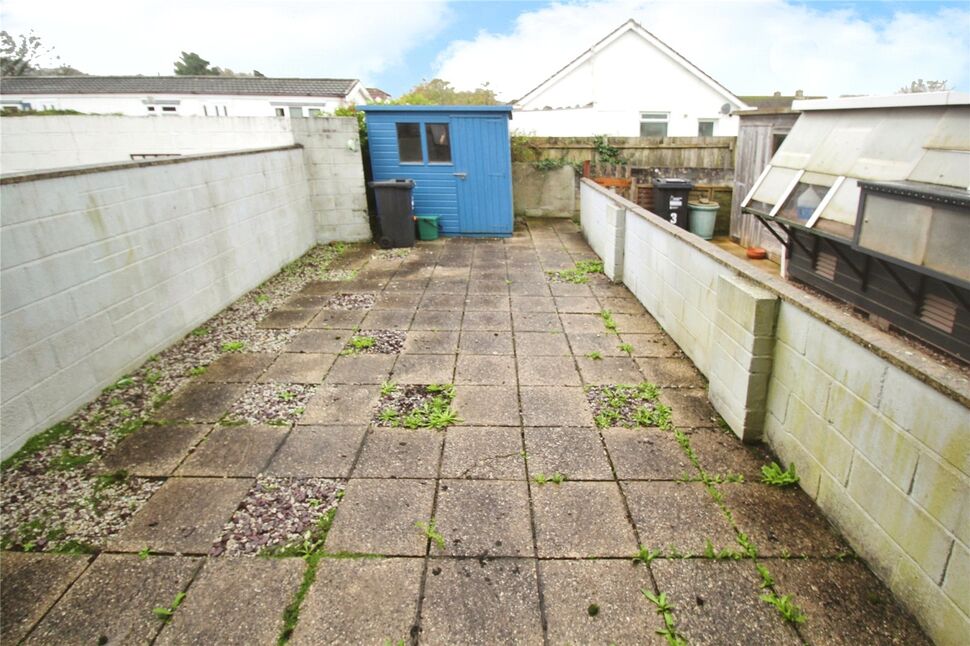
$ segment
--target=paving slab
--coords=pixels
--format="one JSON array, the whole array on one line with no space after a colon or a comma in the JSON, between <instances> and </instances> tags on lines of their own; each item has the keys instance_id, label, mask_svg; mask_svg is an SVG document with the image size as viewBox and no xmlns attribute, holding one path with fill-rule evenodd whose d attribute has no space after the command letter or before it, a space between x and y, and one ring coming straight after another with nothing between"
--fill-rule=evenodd
<instances>
[{"instance_id":1,"label":"paving slab","mask_svg":"<svg viewBox=\"0 0 970 646\"><path fill-rule=\"evenodd\" d=\"M727 644L741 646L752 644L802 644L795 631L784 622L773 608L761 600L760 578L750 561L711 560L707 559L657 559L651 565L659 590L667 594L678 629L690 644ZM655 614L654 624L658 629L662 627L662 620Z\"/></svg>"},{"instance_id":2,"label":"paving slab","mask_svg":"<svg viewBox=\"0 0 970 646\"><path fill-rule=\"evenodd\" d=\"M456 388L456 395L453 406L457 410L463 425L472 426L519 426L520 420L517 389L511 386L487 386L465 385Z\"/></svg>"},{"instance_id":3,"label":"paving slab","mask_svg":"<svg viewBox=\"0 0 970 646\"><path fill-rule=\"evenodd\" d=\"M302 478L306 477L343 478L349 476L352 467L362 444L366 428L362 426L296 426L291 431L264 471L270 475Z\"/></svg>"},{"instance_id":4,"label":"paving slab","mask_svg":"<svg viewBox=\"0 0 970 646\"><path fill-rule=\"evenodd\" d=\"M410 328L411 330L452 331L460 330L462 326L463 311L459 310L427 310L419 309L415 316Z\"/></svg>"},{"instance_id":5,"label":"paving slab","mask_svg":"<svg viewBox=\"0 0 970 646\"><path fill-rule=\"evenodd\" d=\"M520 332L515 332L515 352L519 357L534 356L571 356L570 348L565 335L558 332Z\"/></svg>"},{"instance_id":6,"label":"paving slab","mask_svg":"<svg viewBox=\"0 0 970 646\"><path fill-rule=\"evenodd\" d=\"M320 329L353 329L359 327L364 318L368 310L334 310L324 309L312 320L307 325L308 328Z\"/></svg>"},{"instance_id":7,"label":"paving slab","mask_svg":"<svg viewBox=\"0 0 970 646\"><path fill-rule=\"evenodd\" d=\"M493 479L525 479L525 474L522 441L520 430L516 427L469 427L455 426L446 430L441 469L441 478Z\"/></svg>"},{"instance_id":8,"label":"paving slab","mask_svg":"<svg viewBox=\"0 0 970 646\"><path fill-rule=\"evenodd\" d=\"M521 386L520 391L523 419L525 426L593 426L594 422L583 388L570 387Z\"/></svg>"},{"instance_id":9,"label":"paving slab","mask_svg":"<svg viewBox=\"0 0 970 646\"><path fill-rule=\"evenodd\" d=\"M609 332L601 331L600 332L578 333L568 333L567 337L572 349L572 353L579 357L586 357L593 353L597 353L603 357L624 357L628 356L620 347L622 340L615 334Z\"/></svg>"},{"instance_id":10,"label":"paving slab","mask_svg":"<svg viewBox=\"0 0 970 646\"><path fill-rule=\"evenodd\" d=\"M530 557L534 556L528 486L525 481L491 480L443 480L439 484L435 515L436 527L445 541L444 549L432 541L430 554L437 555L486 557L507 556Z\"/></svg>"},{"instance_id":11,"label":"paving slab","mask_svg":"<svg viewBox=\"0 0 970 646\"><path fill-rule=\"evenodd\" d=\"M523 296L513 294L511 298L511 308L513 312L556 312L556 303L554 298L550 296Z\"/></svg>"},{"instance_id":12,"label":"paving slab","mask_svg":"<svg viewBox=\"0 0 970 646\"><path fill-rule=\"evenodd\" d=\"M674 424L680 427L697 428L701 427L712 428L717 426L717 414L708 400L706 390L700 389L665 389L661 391L660 400L672 409L672 419Z\"/></svg>"},{"instance_id":13,"label":"paving slab","mask_svg":"<svg viewBox=\"0 0 970 646\"><path fill-rule=\"evenodd\" d=\"M454 382L459 385L500 385L515 386L517 382L515 360L514 356L496 355L479 355L463 354L458 358Z\"/></svg>"},{"instance_id":14,"label":"paving slab","mask_svg":"<svg viewBox=\"0 0 970 646\"><path fill-rule=\"evenodd\" d=\"M467 293L468 283L468 278L453 277L451 278L433 278L429 282L425 293L451 294L463 296ZM467 269L467 265L463 268Z\"/></svg>"},{"instance_id":15,"label":"paving slab","mask_svg":"<svg viewBox=\"0 0 970 646\"><path fill-rule=\"evenodd\" d=\"M509 297L501 294L488 294L472 293L467 296L465 302L465 312L472 311L501 312L510 312L510 302Z\"/></svg>"},{"instance_id":16,"label":"paving slab","mask_svg":"<svg viewBox=\"0 0 970 646\"><path fill-rule=\"evenodd\" d=\"M641 334L621 332L619 336L622 342L631 344L634 349L633 356L639 358L683 358L683 354L679 347L667 334L649 333Z\"/></svg>"},{"instance_id":17,"label":"paving slab","mask_svg":"<svg viewBox=\"0 0 970 646\"><path fill-rule=\"evenodd\" d=\"M706 387L706 381L702 374L697 370L689 360L684 358L648 357L634 357L643 375L645 380L662 387L673 387L702 388Z\"/></svg>"},{"instance_id":18,"label":"paving slab","mask_svg":"<svg viewBox=\"0 0 970 646\"><path fill-rule=\"evenodd\" d=\"M269 314L257 323L257 328L266 329L275 329L304 328L317 314L319 309L314 308L310 309L277 309Z\"/></svg>"},{"instance_id":19,"label":"paving slab","mask_svg":"<svg viewBox=\"0 0 970 646\"><path fill-rule=\"evenodd\" d=\"M500 294L508 297L509 293L509 286L506 282L506 279L489 279L477 280L473 278L468 282L468 294Z\"/></svg>"},{"instance_id":20,"label":"paving slab","mask_svg":"<svg viewBox=\"0 0 970 646\"><path fill-rule=\"evenodd\" d=\"M775 587L782 594L793 594L795 602L807 616L807 621L798 628L809 643L842 644L849 646L860 644L928 645L932 643L922 632L914 618L895 601L891 592L868 569L862 562L852 559L842 561L790 559L764 562L775 579Z\"/></svg>"},{"instance_id":21,"label":"paving slab","mask_svg":"<svg viewBox=\"0 0 970 646\"><path fill-rule=\"evenodd\" d=\"M331 330L313 329L307 329L298 333L284 350L289 353L297 353L302 352L326 354L337 354L346 346L349 340L354 334L354 329L335 329Z\"/></svg>"},{"instance_id":22,"label":"paving slab","mask_svg":"<svg viewBox=\"0 0 970 646\"><path fill-rule=\"evenodd\" d=\"M421 618L420 642L424 644L448 646L455 644L493 644L542 645L544 641L540 611L535 559L490 559L482 560L437 558L429 560Z\"/></svg>"},{"instance_id":23,"label":"paving slab","mask_svg":"<svg viewBox=\"0 0 970 646\"><path fill-rule=\"evenodd\" d=\"M136 555L102 554L91 565L36 628L26 643L58 645L70 643L85 644L124 644L151 643L163 625L153 613L153 608L169 606L176 595L185 590L202 564L202 559L185 557L153 556L143 559Z\"/></svg>"},{"instance_id":24,"label":"paving slab","mask_svg":"<svg viewBox=\"0 0 970 646\"><path fill-rule=\"evenodd\" d=\"M370 311L364 318L359 326L364 329L383 329L406 330L410 327L411 322L415 315L415 310L411 309L389 309L379 310L375 309Z\"/></svg>"},{"instance_id":25,"label":"paving slab","mask_svg":"<svg viewBox=\"0 0 970 646\"><path fill-rule=\"evenodd\" d=\"M422 310L432 310L463 311L465 304L465 298L463 293L442 293L429 289L423 296L419 308Z\"/></svg>"},{"instance_id":26,"label":"paving slab","mask_svg":"<svg viewBox=\"0 0 970 646\"><path fill-rule=\"evenodd\" d=\"M704 554L708 539L715 549L739 549L734 532L723 513L706 490L703 484L698 482L686 483L657 481L659 482L621 482L630 513L636 526L643 546L650 549L660 549L667 555L675 549L682 554L698 555Z\"/></svg>"},{"instance_id":27,"label":"paving slab","mask_svg":"<svg viewBox=\"0 0 970 646\"><path fill-rule=\"evenodd\" d=\"M160 426L146 426L126 438L102 460L102 465L105 471L126 470L130 476L161 477L170 475L195 446L210 430L209 425L164 425Z\"/></svg>"},{"instance_id":28,"label":"paving slab","mask_svg":"<svg viewBox=\"0 0 970 646\"><path fill-rule=\"evenodd\" d=\"M259 382L316 384L321 383L337 357L336 354L302 353L282 353L276 360L261 376Z\"/></svg>"},{"instance_id":29,"label":"paving slab","mask_svg":"<svg viewBox=\"0 0 970 646\"><path fill-rule=\"evenodd\" d=\"M206 382L225 382L248 383L255 381L259 376L275 359L277 355L270 353L251 353L234 352L224 354L207 366L205 372L197 377L197 381Z\"/></svg>"},{"instance_id":30,"label":"paving slab","mask_svg":"<svg viewBox=\"0 0 970 646\"><path fill-rule=\"evenodd\" d=\"M646 315L647 313L644 307L631 294L624 297L608 296L601 296L597 294L602 308L610 311L614 314L621 314Z\"/></svg>"},{"instance_id":31,"label":"paving slab","mask_svg":"<svg viewBox=\"0 0 970 646\"><path fill-rule=\"evenodd\" d=\"M344 281L311 281L305 285L298 294L306 296L324 296L328 297L342 290L347 283Z\"/></svg>"},{"instance_id":32,"label":"paving slab","mask_svg":"<svg viewBox=\"0 0 970 646\"><path fill-rule=\"evenodd\" d=\"M253 477L262 472L288 433L288 427L260 425L258 426L221 426L214 429L185 460L175 473L180 476L200 476Z\"/></svg>"},{"instance_id":33,"label":"paving slab","mask_svg":"<svg viewBox=\"0 0 970 646\"><path fill-rule=\"evenodd\" d=\"M565 475L569 480L609 480L613 478L613 473L598 432L594 427L541 427L537 428L526 428L524 432L529 478L539 474L550 476L557 472Z\"/></svg>"},{"instance_id":34,"label":"paving slab","mask_svg":"<svg viewBox=\"0 0 970 646\"><path fill-rule=\"evenodd\" d=\"M404 556L421 556L426 553L428 540L426 533L416 526L417 522L428 522L431 517L435 486L434 480L370 479L353 478L349 481L325 545L328 552L348 552Z\"/></svg>"},{"instance_id":35,"label":"paving slab","mask_svg":"<svg viewBox=\"0 0 970 646\"><path fill-rule=\"evenodd\" d=\"M739 531L744 533L754 542L761 556L797 556L834 557L850 550L808 495L796 486L783 488L753 483L739 484L726 484L719 486L724 498L723 502L732 512Z\"/></svg>"},{"instance_id":36,"label":"paving slab","mask_svg":"<svg viewBox=\"0 0 970 646\"><path fill-rule=\"evenodd\" d=\"M560 315L563 327L567 334L594 334L607 332L603 321L599 314L572 314L566 313Z\"/></svg>"},{"instance_id":37,"label":"paving slab","mask_svg":"<svg viewBox=\"0 0 970 646\"><path fill-rule=\"evenodd\" d=\"M0 557L0 578L2 582L0 589L0 605L4 619L0 624L0 640L5 644L18 644L56 602L88 565L91 557L85 556L13 552L4 551Z\"/></svg>"},{"instance_id":38,"label":"paving slab","mask_svg":"<svg viewBox=\"0 0 970 646\"><path fill-rule=\"evenodd\" d=\"M512 314L514 328L516 333L525 332L562 332L563 328L558 314L555 312L533 311L535 312L514 310Z\"/></svg>"},{"instance_id":39,"label":"paving slab","mask_svg":"<svg viewBox=\"0 0 970 646\"><path fill-rule=\"evenodd\" d=\"M220 535L223 527L248 492L252 483L251 479L176 478L169 478L138 512L133 517L130 522L108 545L114 551L137 552L149 546L153 551L193 554L206 554Z\"/></svg>"},{"instance_id":40,"label":"paving slab","mask_svg":"<svg viewBox=\"0 0 970 646\"><path fill-rule=\"evenodd\" d=\"M466 331L461 332L459 344L459 354L466 353L479 355L492 354L513 355L513 347L512 334L508 332L486 331Z\"/></svg>"},{"instance_id":41,"label":"paving slab","mask_svg":"<svg viewBox=\"0 0 970 646\"><path fill-rule=\"evenodd\" d=\"M183 602L160 634L154 644L271 644L276 642L283 627L283 611L292 600L300 584L307 564L300 558L267 559L239 557L208 560L189 590Z\"/></svg>"},{"instance_id":42,"label":"paving slab","mask_svg":"<svg viewBox=\"0 0 970 646\"><path fill-rule=\"evenodd\" d=\"M761 470L762 466L770 464L775 458L764 444L745 445L732 433L716 430L701 429L689 433L691 446L703 469L710 475L728 475L739 474L743 476L746 482L760 482L762 475Z\"/></svg>"},{"instance_id":43,"label":"paving slab","mask_svg":"<svg viewBox=\"0 0 970 646\"><path fill-rule=\"evenodd\" d=\"M653 589L649 570L643 566L632 567L629 561L607 560L597 561L593 560L573 561L543 560L539 564L545 615L548 626L548 643L553 644L615 644L619 646L667 643L656 632L656 613L641 593L641 589ZM595 606L595 615L589 609Z\"/></svg>"},{"instance_id":44,"label":"paving slab","mask_svg":"<svg viewBox=\"0 0 970 646\"><path fill-rule=\"evenodd\" d=\"M617 325L617 330L620 335L627 334L657 334L663 331L658 322L648 314L630 314L614 313L613 318Z\"/></svg>"},{"instance_id":45,"label":"paving slab","mask_svg":"<svg viewBox=\"0 0 970 646\"><path fill-rule=\"evenodd\" d=\"M380 396L380 386L330 385L326 384L318 388L307 404L306 411L297 423L307 425L321 424L328 425L366 424L371 421Z\"/></svg>"},{"instance_id":46,"label":"paving slab","mask_svg":"<svg viewBox=\"0 0 970 646\"><path fill-rule=\"evenodd\" d=\"M387 283L386 291L409 293L408 292L421 294L426 290L431 276L426 277L404 278L396 277Z\"/></svg>"},{"instance_id":47,"label":"paving slab","mask_svg":"<svg viewBox=\"0 0 970 646\"><path fill-rule=\"evenodd\" d=\"M416 292L412 291L385 291L378 295L375 301L374 310L392 309L409 310L413 310L417 309L423 294L421 291Z\"/></svg>"},{"instance_id":48,"label":"paving slab","mask_svg":"<svg viewBox=\"0 0 970 646\"><path fill-rule=\"evenodd\" d=\"M397 644L408 640L417 618L417 608L424 563L420 558L323 559L317 569L315 581L309 590L301 608L300 619L289 643L295 646L362 644Z\"/></svg>"},{"instance_id":49,"label":"paving slab","mask_svg":"<svg viewBox=\"0 0 970 646\"><path fill-rule=\"evenodd\" d=\"M528 385L551 386L555 385L568 386L580 386L582 382L573 357L569 356L521 356L517 358L518 378L520 384Z\"/></svg>"},{"instance_id":50,"label":"paving slab","mask_svg":"<svg viewBox=\"0 0 970 646\"><path fill-rule=\"evenodd\" d=\"M675 480L685 477L699 478L700 474L687 457L672 433L653 428L606 428L601 431L614 466L617 478L623 480Z\"/></svg>"},{"instance_id":51,"label":"paving slab","mask_svg":"<svg viewBox=\"0 0 970 646\"><path fill-rule=\"evenodd\" d=\"M354 478L437 478L444 433L436 430L420 429L373 428L367 432L363 448L353 472Z\"/></svg>"},{"instance_id":52,"label":"paving slab","mask_svg":"<svg viewBox=\"0 0 970 646\"><path fill-rule=\"evenodd\" d=\"M453 382L456 360L456 355L434 354L423 355L419 354L405 354L400 356L394 366L391 381L401 384L444 384Z\"/></svg>"},{"instance_id":53,"label":"paving slab","mask_svg":"<svg viewBox=\"0 0 970 646\"><path fill-rule=\"evenodd\" d=\"M455 354L458 350L459 331L449 331L410 330L407 335L403 348L403 354Z\"/></svg>"},{"instance_id":54,"label":"paving slab","mask_svg":"<svg viewBox=\"0 0 970 646\"><path fill-rule=\"evenodd\" d=\"M325 384L380 384L389 380L397 355L387 354L356 354L337 357L325 380Z\"/></svg>"},{"instance_id":55,"label":"paving slab","mask_svg":"<svg viewBox=\"0 0 970 646\"><path fill-rule=\"evenodd\" d=\"M238 383L190 383L178 391L156 414L156 419L196 422L216 422L225 414L233 402L241 396L247 388L246 384Z\"/></svg>"},{"instance_id":56,"label":"paving slab","mask_svg":"<svg viewBox=\"0 0 970 646\"><path fill-rule=\"evenodd\" d=\"M555 296L556 310L563 313L594 313L598 314L602 309L599 302L596 298L589 296Z\"/></svg>"},{"instance_id":57,"label":"paving slab","mask_svg":"<svg viewBox=\"0 0 970 646\"><path fill-rule=\"evenodd\" d=\"M540 296L547 297L551 295L550 287L544 281L540 282L515 276L513 275L509 289L510 294L514 296Z\"/></svg>"},{"instance_id":58,"label":"paving slab","mask_svg":"<svg viewBox=\"0 0 970 646\"><path fill-rule=\"evenodd\" d=\"M466 309L462 322L461 330L484 331L510 331L512 328L511 317L508 311L474 311Z\"/></svg>"},{"instance_id":59,"label":"paving slab","mask_svg":"<svg viewBox=\"0 0 970 646\"><path fill-rule=\"evenodd\" d=\"M560 484L530 485L535 518L537 547L539 558L627 557L636 553L637 541L628 519L619 488L615 482L581 482L568 480Z\"/></svg>"},{"instance_id":60,"label":"paving slab","mask_svg":"<svg viewBox=\"0 0 970 646\"><path fill-rule=\"evenodd\" d=\"M561 297L565 296L572 297L591 297L593 294L588 284L579 284L563 282L550 282L549 285L551 292L554 296ZM572 267L575 263L570 259L564 259L561 267L552 267L546 266L546 270L555 269L567 269Z\"/></svg>"},{"instance_id":61,"label":"paving slab","mask_svg":"<svg viewBox=\"0 0 970 646\"><path fill-rule=\"evenodd\" d=\"M628 357L604 357L600 359L592 359L584 356L575 358L584 383L588 385L637 384L643 381L643 377L634 361Z\"/></svg>"}]
</instances>

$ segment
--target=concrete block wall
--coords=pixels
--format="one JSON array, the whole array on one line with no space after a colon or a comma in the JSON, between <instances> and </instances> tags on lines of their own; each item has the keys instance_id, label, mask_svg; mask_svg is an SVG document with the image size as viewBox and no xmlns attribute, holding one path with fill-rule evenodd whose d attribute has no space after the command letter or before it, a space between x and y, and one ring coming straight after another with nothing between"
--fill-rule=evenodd
<instances>
[{"instance_id":1,"label":"concrete block wall","mask_svg":"<svg viewBox=\"0 0 970 646\"><path fill-rule=\"evenodd\" d=\"M800 484L939 644L964 644L970 628L970 386L930 358L918 356L902 342L844 314L793 285L755 269L706 242L667 223L585 179L581 186L581 222L590 244L606 263L617 242L610 237L625 232L623 281L710 381L709 397L717 410L745 440L760 433L786 465L794 462L801 476ZM608 205L620 205L626 213L626 228L608 227L605 215ZM763 415L759 414L759 396L763 396Z\"/></svg>"},{"instance_id":2,"label":"concrete block wall","mask_svg":"<svg viewBox=\"0 0 970 646\"><path fill-rule=\"evenodd\" d=\"M314 244L316 236L302 149L293 146L268 150L206 156L14 177L0 179L0 245L0 351L2 456L9 456L31 435L63 419L123 375L274 274Z\"/></svg>"},{"instance_id":3,"label":"concrete block wall","mask_svg":"<svg viewBox=\"0 0 970 646\"><path fill-rule=\"evenodd\" d=\"M555 217L570 218L577 214L576 193L576 173L572 166L566 166L545 170L537 169L532 162L512 162L512 170L514 214L524 216Z\"/></svg>"},{"instance_id":4,"label":"concrete block wall","mask_svg":"<svg viewBox=\"0 0 970 646\"><path fill-rule=\"evenodd\" d=\"M371 239L357 121L353 118L308 118L290 120L294 142L303 146L309 186L310 203L315 217L317 241L323 243L334 241L362 241Z\"/></svg>"},{"instance_id":5,"label":"concrete block wall","mask_svg":"<svg viewBox=\"0 0 970 646\"><path fill-rule=\"evenodd\" d=\"M5 118L2 123L2 146L0 150L0 168L6 174L131 160L131 155L162 154L185 155L284 146L294 144L289 118L257 117L141 117L101 115L66 115L62 116L30 116Z\"/></svg>"}]
</instances>

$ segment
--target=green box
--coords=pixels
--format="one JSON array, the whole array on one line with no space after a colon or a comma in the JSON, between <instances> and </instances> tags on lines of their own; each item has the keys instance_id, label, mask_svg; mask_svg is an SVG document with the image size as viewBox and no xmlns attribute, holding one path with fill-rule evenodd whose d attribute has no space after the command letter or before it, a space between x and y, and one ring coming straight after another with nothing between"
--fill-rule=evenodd
<instances>
[{"instance_id":1,"label":"green box","mask_svg":"<svg viewBox=\"0 0 970 646\"><path fill-rule=\"evenodd\" d=\"M438 222L439 216L433 215L416 215L418 235L420 240L424 241L437 240L439 236Z\"/></svg>"}]
</instances>

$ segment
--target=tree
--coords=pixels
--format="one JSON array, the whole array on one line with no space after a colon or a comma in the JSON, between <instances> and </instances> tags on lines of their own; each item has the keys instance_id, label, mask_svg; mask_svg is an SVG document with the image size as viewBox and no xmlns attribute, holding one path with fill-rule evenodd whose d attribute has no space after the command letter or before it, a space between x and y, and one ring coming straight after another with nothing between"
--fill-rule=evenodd
<instances>
[{"instance_id":1,"label":"tree","mask_svg":"<svg viewBox=\"0 0 970 646\"><path fill-rule=\"evenodd\" d=\"M39 58L52 52L52 48L44 48L40 38L32 31L26 35L11 36L6 30L0 32L0 76L22 76L30 74L35 68L34 64Z\"/></svg>"},{"instance_id":2,"label":"tree","mask_svg":"<svg viewBox=\"0 0 970 646\"><path fill-rule=\"evenodd\" d=\"M920 79L911 82L908 86L902 87L896 92L906 94L913 93L936 92L944 91L948 90L948 81L945 80L941 81Z\"/></svg>"},{"instance_id":3,"label":"tree","mask_svg":"<svg viewBox=\"0 0 970 646\"><path fill-rule=\"evenodd\" d=\"M477 89L469 91L459 91L452 87L450 83L444 80L435 78L429 81L424 81L391 103L398 104L425 105L496 105L500 104L495 95L494 91L489 88L487 83Z\"/></svg>"},{"instance_id":4,"label":"tree","mask_svg":"<svg viewBox=\"0 0 970 646\"><path fill-rule=\"evenodd\" d=\"M181 60L174 62L174 71L176 75L193 75L197 76L212 75L220 75L221 71L219 67L209 68L209 61L202 58L194 52L189 52L181 51Z\"/></svg>"}]
</instances>

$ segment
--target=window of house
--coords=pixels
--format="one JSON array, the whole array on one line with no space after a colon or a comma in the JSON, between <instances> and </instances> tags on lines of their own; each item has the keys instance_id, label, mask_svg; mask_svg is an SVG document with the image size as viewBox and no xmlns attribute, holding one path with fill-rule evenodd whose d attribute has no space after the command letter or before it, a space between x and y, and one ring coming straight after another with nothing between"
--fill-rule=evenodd
<instances>
[{"instance_id":1,"label":"window of house","mask_svg":"<svg viewBox=\"0 0 970 646\"><path fill-rule=\"evenodd\" d=\"M449 125L445 123L429 123L425 125L425 131L428 149L428 159L429 163L451 163L452 159L451 154Z\"/></svg>"},{"instance_id":2,"label":"window of house","mask_svg":"<svg viewBox=\"0 0 970 646\"><path fill-rule=\"evenodd\" d=\"M276 107L278 108L275 108L275 115L281 117L285 116L285 112L284 108L280 107Z\"/></svg>"},{"instance_id":3,"label":"window of house","mask_svg":"<svg viewBox=\"0 0 970 646\"><path fill-rule=\"evenodd\" d=\"M147 111L150 112L155 112L155 106L147 106Z\"/></svg>"},{"instance_id":4,"label":"window of house","mask_svg":"<svg viewBox=\"0 0 970 646\"><path fill-rule=\"evenodd\" d=\"M311 117L317 117L321 116L321 109L317 108L309 108L308 111L308 115Z\"/></svg>"},{"instance_id":5,"label":"window of house","mask_svg":"<svg viewBox=\"0 0 970 646\"><path fill-rule=\"evenodd\" d=\"M668 119L668 113L662 112L640 112L640 137L663 137L667 136Z\"/></svg>"},{"instance_id":6,"label":"window of house","mask_svg":"<svg viewBox=\"0 0 970 646\"><path fill-rule=\"evenodd\" d=\"M296 106L290 106L289 109L289 117L303 117L303 111L302 107Z\"/></svg>"},{"instance_id":7,"label":"window of house","mask_svg":"<svg viewBox=\"0 0 970 646\"><path fill-rule=\"evenodd\" d=\"M163 106L162 109L163 112L174 112L176 111L176 107L174 106Z\"/></svg>"},{"instance_id":8,"label":"window of house","mask_svg":"<svg viewBox=\"0 0 970 646\"><path fill-rule=\"evenodd\" d=\"M786 138L788 133L786 132L772 132L772 155L777 152Z\"/></svg>"},{"instance_id":9,"label":"window of house","mask_svg":"<svg viewBox=\"0 0 970 646\"><path fill-rule=\"evenodd\" d=\"M714 136L714 130L715 120L711 119L698 119L698 137L710 137Z\"/></svg>"},{"instance_id":10,"label":"window of house","mask_svg":"<svg viewBox=\"0 0 970 646\"><path fill-rule=\"evenodd\" d=\"M423 160L420 137L420 124L416 123L396 123L399 157L400 163L421 163Z\"/></svg>"}]
</instances>

